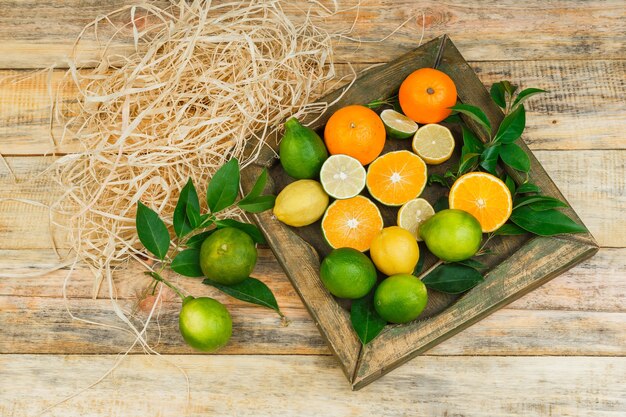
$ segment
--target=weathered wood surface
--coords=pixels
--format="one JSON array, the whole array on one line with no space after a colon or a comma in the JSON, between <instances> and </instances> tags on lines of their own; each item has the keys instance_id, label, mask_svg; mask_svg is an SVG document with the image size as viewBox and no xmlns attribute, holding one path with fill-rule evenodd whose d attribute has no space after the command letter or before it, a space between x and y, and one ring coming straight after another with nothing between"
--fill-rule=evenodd
<instances>
[{"instance_id":1,"label":"weathered wood surface","mask_svg":"<svg viewBox=\"0 0 626 417\"><path fill-rule=\"evenodd\" d=\"M200 356L168 356L164 358L137 356L127 357L113 373L97 386L58 406L44 415L68 417L92 415L113 416L304 416L459 416L472 417L549 416L622 417L626 408L623 385L626 372L626 358L572 357L420 357L397 370L394 377L384 378L364 390L354 393L346 392L347 384L333 357L314 356ZM34 416L46 408L98 380L118 359L112 356L0 355L0 416ZM171 364L174 363L185 370L190 382L190 393L187 397L185 375Z\"/></svg>"}]
</instances>

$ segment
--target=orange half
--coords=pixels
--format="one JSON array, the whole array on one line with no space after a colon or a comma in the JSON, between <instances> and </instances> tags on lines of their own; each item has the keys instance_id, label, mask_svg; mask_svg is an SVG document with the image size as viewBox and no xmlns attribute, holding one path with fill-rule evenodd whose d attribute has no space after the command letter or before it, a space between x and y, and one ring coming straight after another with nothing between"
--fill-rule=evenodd
<instances>
[{"instance_id":1,"label":"orange half","mask_svg":"<svg viewBox=\"0 0 626 417\"><path fill-rule=\"evenodd\" d=\"M509 218L512 212L512 199L510 191L504 182L498 178L490 174L482 172L472 172L462 176L457 179L451 188L449 196L449 207L452 209L459 209L470 213L478 220L481 225L482 231L486 233L494 231L501 227Z\"/></svg>"},{"instance_id":2,"label":"orange half","mask_svg":"<svg viewBox=\"0 0 626 417\"><path fill-rule=\"evenodd\" d=\"M342 200L337 200L329 206L322 220L321 226L324 237L332 248L350 247L363 252L368 250L374 237L379 234L383 227L383 220L380 211L372 201L363 196L358 195L354 197Z\"/></svg>"},{"instance_id":3,"label":"orange half","mask_svg":"<svg viewBox=\"0 0 626 417\"><path fill-rule=\"evenodd\" d=\"M408 151L398 151L394 152L390 152L378 158L373 162L369 166L366 179L366 185L372 197L384 204L390 206L399 206L411 200L416 198L422 193L427 181L427 168L425 163L420 157L413 153Z\"/></svg>"}]
</instances>

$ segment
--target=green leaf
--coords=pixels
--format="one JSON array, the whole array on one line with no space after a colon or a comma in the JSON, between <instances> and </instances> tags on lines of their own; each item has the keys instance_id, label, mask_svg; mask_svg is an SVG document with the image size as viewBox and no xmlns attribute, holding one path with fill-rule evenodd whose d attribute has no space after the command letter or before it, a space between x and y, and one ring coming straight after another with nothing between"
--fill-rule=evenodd
<instances>
[{"instance_id":1,"label":"green leaf","mask_svg":"<svg viewBox=\"0 0 626 417\"><path fill-rule=\"evenodd\" d=\"M553 197L545 196L537 195L539 196L531 196L519 197L514 200L514 209L528 205L535 211L541 211L554 208L563 207L567 207L567 204Z\"/></svg>"},{"instance_id":2,"label":"green leaf","mask_svg":"<svg viewBox=\"0 0 626 417\"><path fill-rule=\"evenodd\" d=\"M433 204L433 208L435 212L438 212L449 208L449 201L447 196L442 196Z\"/></svg>"},{"instance_id":3,"label":"green leaf","mask_svg":"<svg viewBox=\"0 0 626 417\"><path fill-rule=\"evenodd\" d=\"M179 197L178 201L173 214L173 225L175 232L178 237L181 237L185 235L195 228L195 227L188 217L187 214L189 207L195 208L198 213L200 209L199 204L198 196L192 180L190 177L181 191Z\"/></svg>"},{"instance_id":4,"label":"green leaf","mask_svg":"<svg viewBox=\"0 0 626 417\"><path fill-rule=\"evenodd\" d=\"M522 103L533 96L537 94L543 93L547 93L547 91L545 90L534 88L528 88L523 90L518 94L518 95L513 103L513 108L519 104L521 105Z\"/></svg>"},{"instance_id":5,"label":"green leaf","mask_svg":"<svg viewBox=\"0 0 626 417\"><path fill-rule=\"evenodd\" d=\"M463 140L462 155L465 155L469 153L481 153L484 149L484 143L479 139L476 136L471 130L464 126L462 128L463 136Z\"/></svg>"},{"instance_id":6,"label":"green leaf","mask_svg":"<svg viewBox=\"0 0 626 417\"><path fill-rule=\"evenodd\" d=\"M425 277L422 280L427 287L445 293L456 294L464 292L472 288L484 279L482 274L472 267L456 263L441 264Z\"/></svg>"},{"instance_id":7,"label":"green leaf","mask_svg":"<svg viewBox=\"0 0 626 417\"><path fill-rule=\"evenodd\" d=\"M272 195L265 195L256 197L245 202L243 200L238 203L239 207L244 210L251 213L259 213L272 208L275 202L276 196Z\"/></svg>"},{"instance_id":8,"label":"green leaf","mask_svg":"<svg viewBox=\"0 0 626 417\"><path fill-rule=\"evenodd\" d=\"M266 185L268 177L268 172L266 168L263 168L262 172L257 179L253 187L250 191L245 197L240 200L239 204L246 203L250 200L252 200L261 195Z\"/></svg>"},{"instance_id":9,"label":"green leaf","mask_svg":"<svg viewBox=\"0 0 626 417\"><path fill-rule=\"evenodd\" d=\"M495 83L491 86L490 93L492 100L500 107L504 109L506 106L505 90L503 84L500 82Z\"/></svg>"},{"instance_id":10,"label":"green leaf","mask_svg":"<svg viewBox=\"0 0 626 417\"><path fill-rule=\"evenodd\" d=\"M373 298L373 293L362 298L358 299L352 301L351 310L351 315L350 315L352 326L357 334L363 345L365 345L375 338L384 328L387 324L385 320L379 316L374 307Z\"/></svg>"},{"instance_id":11,"label":"green leaf","mask_svg":"<svg viewBox=\"0 0 626 417\"><path fill-rule=\"evenodd\" d=\"M205 231L192 236L186 241L186 246L190 248L200 249L201 246L205 239L208 237L218 229L213 229L211 230Z\"/></svg>"},{"instance_id":12,"label":"green leaf","mask_svg":"<svg viewBox=\"0 0 626 417\"><path fill-rule=\"evenodd\" d=\"M444 174L444 178L451 178L456 179L456 177L454 173L449 169L448 168Z\"/></svg>"},{"instance_id":13,"label":"green leaf","mask_svg":"<svg viewBox=\"0 0 626 417\"><path fill-rule=\"evenodd\" d=\"M220 229L226 227L232 227L236 228L245 232L251 236L254 242L262 244L267 243L261 231L253 224L240 222L233 219L222 219L215 222L216 226Z\"/></svg>"},{"instance_id":14,"label":"green leaf","mask_svg":"<svg viewBox=\"0 0 626 417\"><path fill-rule=\"evenodd\" d=\"M216 171L209 183L207 193L207 201L209 209L212 213L216 213L228 207L234 203L237 197L239 188L240 174L238 162L236 158L232 158Z\"/></svg>"},{"instance_id":15,"label":"green leaf","mask_svg":"<svg viewBox=\"0 0 626 417\"><path fill-rule=\"evenodd\" d=\"M496 145L489 147L485 148L481 155L480 160L480 166L490 173L495 174L500 149L500 145L496 144Z\"/></svg>"},{"instance_id":16,"label":"green leaf","mask_svg":"<svg viewBox=\"0 0 626 417\"><path fill-rule=\"evenodd\" d=\"M491 136L491 125L489 120L483 111L479 108L475 106L464 104L458 104L449 108L456 112L461 113L466 115L476 122L485 129L488 135Z\"/></svg>"},{"instance_id":17,"label":"green leaf","mask_svg":"<svg viewBox=\"0 0 626 417\"><path fill-rule=\"evenodd\" d=\"M441 122L441 123L454 124L460 124L462 123L462 119L460 118L459 114L453 113Z\"/></svg>"},{"instance_id":18,"label":"green leaf","mask_svg":"<svg viewBox=\"0 0 626 417\"><path fill-rule=\"evenodd\" d=\"M525 117L525 110L523 106L520 106L505 117L500 125L494 138L494 142L504 143L505 144L512 143L520 137L525 127L526 120Z\"/></svg>"},{"instance_id":19,"label":"green leaf","mask_svg":"<svg viewBox=\"0 0 626 417\"><path fill-rule=\"evenodd\" d=\"M450 187L446 179L442 176L438 174L432 174L428 176L427 185L431 185L436 183L440 185L448 188Z\"/></svg>"},{"instance_id":20,"label":"green leaf","mask_svg":"<svg viewBox=\"0 0 626 417\"><path fill-rule=\"evenodd\" d=\"M240 283L228 286L217 283L208 279L202 280L205 285L213 286L228 295L239 300L269 308L274 310L282 316L276 300L271 290L262 282L257 279L249 277Z\"/></svg>"},{"instance_id":21,"label":"green leaf","mask_svg":"<svg viewBox=\"0 0 626 417\"><path fill-rule=\"evenodd\" d=\"M200 267L200 250L193 248L191 249L187 249L178 253L171 264L171 269L181 275L189 277L200 277L204 275Z\"/></svg>"},{"instance_id":22,"label":"green leaf","mask_svg":"<svg viewBox=\"0 0 626 417\"><path fill-rule=\"evenodd\" d=\"M170 238L168 230L164 222L159 217L157 213L140 202L138 203L136 218L136 226L139 239L146 249L156 256L158 259L163 260L167 254L170 243Z\"/></svg>"},{"instance_id":23,"label":"green leaf","mask_svg":"<svg viewBox=\"0 0 626 417\"><path fill-rule=\"evenodd\" d=\"M196 228L201 225L202 219L199 211L200 210L192 205L187 205L186 210L186 215L189 223L194 230Z\"/></svg>"},{"instance_id":24,"label":"green leaf","mask_svg":"<svg viewBox=\"0 0 626 417\"><path fill-rule=\"evenodd\" d=\"M520 171L527 172L530 170L530 160L527 154L523 150L523 149L516 144L512 143L508 144L501 145L500 156L505 164L515 169Z\"/></svg>"},{"instance_id":25,"label":"green leaf","mask_svg":"<svg viewBox=\"0 0 626 417\"><path fill-rule=\"evenodd\" d=\"M508 175L506 175L505 182L505 183L511 194L512 195L516 194L515 193L516 187L514 180Z\"/></svg>"},{"instance_id":26,"label":"green leaf","mask_svg":"<svg viewBox=\"0 0 626 417\"><path fill-rule=\"evenodd\" d=\"M512 97L518 87L517 86L512 84L508 81L505 80L501 82L507 94L511 97Z\"/></svg>"},{"instance_id":27,"label":"green leaf","mask_svg":"<svg viewBox=\"0 0 626 417\"><path fill-rule=\"evenodd\" d=\"M540 188L536 185L532 183L526 182L518 187L516 192L518 193L516 194L531 193L539 193L541 192Z\"/></svg>"},{"instance_id":28,"label":"green leaf","mask_svg":"<svg viewBox=\"0 0 626 417\"><path fill-rule=\"evenodd\" d=\"M473 170L478 162L480 155L479 153L468 153L462 157L459 166L458 170L458 174L461 175L469 171Z\"/></svg>"},{"instance_id":29,"label":"green leaf","mask_svg":"<svg viewBox=\"0 0 626 417\"><path fill-rule=\"evenodd\" d=\"M529 232L527 232L527 231L514 224L508 223L506 223L494 232L496 236L497 235L507 236L516 235L521 235Z\"/></svg>"},{"instance_id":30,"label":"green leaf","mask_svg":"<svg viewBox=\"0 0 626 417\"><path fill-rule=\"evenodd\" d=\"M487 269L487 266L483 263L477 260L471 258L469 259L465 259L467 260L457 262L457 264L459 264L467 266L475 269L479 271L482 270Z\"/></svg>"},{"instance_id":31,"label":"green leaf","mask_svg":"<svg viewBox=\"0 0 626 417\"><path fill-rule=\"evenodd\" d=\"M565 233L583 233L588 231L585 227L575 222L562 212L552 209L541 211L536 211L527 206L515 208L510 218L511 221L522 228L532 233L543 236L550 236Z\"/></svg>"}]
</instances>

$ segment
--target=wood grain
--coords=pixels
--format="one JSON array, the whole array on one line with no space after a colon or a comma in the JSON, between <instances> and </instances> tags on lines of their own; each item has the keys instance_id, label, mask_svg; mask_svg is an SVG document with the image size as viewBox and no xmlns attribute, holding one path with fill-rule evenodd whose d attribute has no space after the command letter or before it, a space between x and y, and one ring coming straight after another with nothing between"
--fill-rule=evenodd
<instances>
[{"instance_id":1,"label":"wood grain","mask_svg":"<svg viewBox=\"0 0 626 417\"><path fill-rule=\"evenodd\" d=\"M488 13L483 3L470 4L461 0L454 0L443 3L432 0L360 1L360 8L355 10L356 0L338 2L341 13L319 19L319 24L334 33L348 31L356 18L355 28L349 35L354 41L341 36L335 39L335 55L343 62L386 62L415 47L424 29L425 40L447 33L463 51L467 60L598 59L626 58L626 13L621 0L603 0L546 2L539 0L526 1L522 8L516 0L489 2ZM40 68L55 65L64 65L75 38L84 25L96 17L133 2L126 0L82 1L78 0L64 1L55 0L39 1L3 0L0 4L0 68ZM304 0L283 2L284 11L296 20L303 18L312 4ZM84 43L80 59L84 62L97 56L97 42L89 37ZM113 48L113 52L129 51L128 44ZM390 34L406 21L404 26L383 42L376 42ZM322 2L328 7L333 8L333 2ZM117 19L118 24L129 20Z\"/></svg>"},{"instance_id":2,"label":"wood grain","mask_svg":"<svg viewBox=\"0 0 626 417\"><path fill-rule=\"evenodd\" d=\"M98 385L48 412L47 416L71 417L88 415L109 416L303 416L457 416L472 417L551 416L619 417L626 409L623 385L626 370L626 358L578 357L574 358L554 357L420 357L365 390L355 393L346 392L347 384L332 357L306 356L169 356L164 359L133 355L125 359L112 375ZM116 356L0 355L0 416L36 415L45 408L95 382L116 362ZM170 363L175 363L186 371L190 381L190 395L187 397L185 376Z\"/></svg>"}]
</instances>

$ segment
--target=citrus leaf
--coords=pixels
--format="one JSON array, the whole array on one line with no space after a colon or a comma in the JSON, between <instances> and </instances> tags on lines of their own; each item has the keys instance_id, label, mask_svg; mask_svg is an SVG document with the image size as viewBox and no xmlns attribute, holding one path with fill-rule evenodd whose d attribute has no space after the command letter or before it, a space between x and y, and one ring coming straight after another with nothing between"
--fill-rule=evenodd
<instances>
[{"instance_id":1,"label":"citrus leaf","mask_svg":"<svg viewBox=\"0 0 626 417\"><path fill-rule=\"evenodd\" d=\"M500 145L496 144L495 146L487 147L482 153L480 159L480 166L490 173L495 174L500 149Z\"/></svg>"},{"instance_id":2,"label":"citrus leaf","mask_svg":"<svg viewBox=\"0 0 626 417\"><path fill-rule=\"evenodd\" d=\"M220 229L226 227L233 227L243 231L250 235L254 242L262 244L267 243L261 231L253 224L240 222L233 219L222 219L215 222L216 226Z\"/></svg>"},{"instance_id":3,"label":"citrus leaf","mask_svg":"<svg viewBox=\"0 0 626 417\"><path fill-rule=\"evenodd\" d=\"M518 95L513 103L513 108L519 104L521 104L528 99L537 94L543 93L547 93L547 91L545 90L534 88L529 88L522 90Z\"/></svg>"},{"instance_id":4,"label":"citrus leaf","mask_svg":"<svg viewBox=\"0 0 626 417\"><path fill-rule=\"evenodd\" d=\"M501 82L505 90L510 97L512 97L516 90L517 90L518 86L511 84L509 81L505 80Z\"/></svg>"},{"instance_id":5,"label":"citrus leaf","mask_svg":"<svg viewBox=\"0 0 626 417\"><path fill-rule=\"evenodd\" d=\"M200 250L193 248L191 249L187 249L178 253L171 264L171 269L181 275L189 277L200 277L204 275L200 267Z\"/></svg>"},{"instance_id":6,"label":"citrus leaf","mask_svg":"<svg viewBox=\"0 0 626 417\"><path fill-rule=\"evenodd\" d=\"M457 104L449 108L450 109L456 112L461 113L466 115L476 122L485 129L489 136L491 136L491 125L489 120L483 111L479 108L475 106L464 104Z\"/></svg>"},{"instance_id":7,"label":"citrus leaf","mask_svg":"<svg viewBox=\"0 0 626 417\"><path fill-rule=\"evenodd\" d=\"M462 123L462 119L460 118L459 114L454 113L450 115L440 123L455 124L460 124Z\"/></svg>"},{"instance_id":8,"label":"citrus leaf","mask_svg":"<svg viewBox=\"0 0 626 417\"><path fill-rule=\"evenodd\" d=\"M244 210L251 213L259 213L265 211L274 207L276 196L272 195L264 195L253 198L246 201L241 200L238 204L239 207Z\"/></svg>"},{"instance_id":9,"label":"citrus leaf","mask_svg":"<svg viewBox=\"0 0 626 417\"><path fill-rule=\"evenodd\" d=\"M477 260L471 258L469 259L465 259L467 260L457 262L457 264L459 264L467 266L475 269L479 271L485 269L487 269L487 266L483 263Z\"/></svg>"},{"instance_id":10,"label":"citrus leaf","mask_svg":"<svg viewBox=\"0 0 626 417\"><path fill-rule=\"evenodd\" d=\"M506 175L505 182L505 183L511 194L512 195L514 195L516 190L516 186L514 180L508 175Z\"/></svg>"},{"instance_id":11,"label":"citrus leaf","mask_svg":"<svg viewBox=\"0 0 626 417\"><path fill-rule=\"evenodd\" d=\"M490 95L493 101L500 107L504 109L506 107L505 90L503 84L500 82L494 83L491 87L490 91Z\"/></svg>"},{"instance_id":12,"label":"citrus leaf","mask_svg":"<svg viewBox=\"0 0 626 417\"><path fill-rule=\"evenodd\" d=\"M550 209L542 211L537 211L532 209L528 206L524 206L514 209L510 219L515 224L532 233L543 236L549 236L566 233L583 233L588 231L585 227L575 222L565 214L554 209Z\"/></svg>"},{"instance_id":13,"label":"citrus leaf","mask_svg":"<svg viewBox=\"0 0 626 417\"><path fill-rule=\"evenodd\" d=\"M442 196L433 204L433 208L435 212L438 212L449 208L449 201L447 196Z\"/></svg>"},{"instance_id":14,"label":"citrus leaf","mask_svg":"<svg viewBox=\"0 0 626 417\"><path fill-rule=\"evenodd\" d=\"M379 316L374 307L373 300L373 292L371 294L359 299L353 300L351 307L350 315L352 326L361 341L363 345L365 345L375 338L383 330L387 323L384 319Z\"/></svg>"},{"instance_id":15,"label":"citrus leaf","mask_svg":"<svg viewBox=\"0 0 626 417\"><path fill-rule=\"evenodd\" d=\"M449 184L448 183L444 177L438 174L432 174L428 176L427 185L431 185L436 183L445 187L449 188Z\"/></svg>"},{"instance_id":16,"label":"citrus leaf","mask_svg":"<svg viewBox=\"0 0 626 417\"><path fill-rule=\"evenodd\" d=\"M186 246L190 248L200 249L201 246L205 239L211 235L211 234L217 230L218 229L213 229L211 230L205 231L192 236L186 241Z\"/></svg>"},{"instance_id":17,"label":"citrus leaf","mask_svg":"<svg viewBox=\"0 0 626 417\"><path fill-rule=\"evenodd\" d=\"M239 204L243 203L247 203L248 201L252 200L261 195L267 183L268 176L268 172L266 168L263 168L262 172L257 179L253 187L250 191L245 197L240 200Z\"/></svg>"},{"instance_id":18,"label":"citrus leaf","mask_svg":"<svg viewBox=\"0 0 626 417\"><path fill-rule=\"evenodd\" d=\"M517 188L517 194L530 193L538 193L541 191L539 187L532 183L528 183L528 182L521 185Z\"/></svg>"},{"instance_id":19,"label":"citrus leaf","mask_svg":"<svg viewBox=\"0 0 626 417\"><path fill-rule=\"evenodd\" d=\"M228 295L239 300L262 306L276 311L282 316L276 300L271 290L262 282L257 279L249 277L240 283L228 286L217 283L208 279L202 280L205 285L213 286Z\"/></svg>"},{"instance_id":20,"label":"citrus leaf","mask_svg":"<svg viewBox=\"0 0 626 417\"><path fill-rule=\"evenodd\" d=\"M207 201L209 209L212 213L216 213L228 207L234 203L237 197L239 188L240 174L238 162L237 158L232 158L216 171L209 183L207 191Z\"/></svg>"},{"instance_id":21,"label":"citrus leaf","mask_svg":"<svg viewBox=\"0 0 626 417\"><path fill-rule=\"evenodd\" d=\"M170 238L168 230L165 224L159 217L157 213L140 202L138 202L136 217L136 227L139 239L146 249L156 256L158 259L163 260L167 254L170 242Z\"/></svg>"},{"instance_id":22,"label":"citrus leaf","mask_svg":"<svg viewBox=\"0 0 626 417\"><path fill-rule=\"evenodd\" d=\"M497 235L505 236L520 235L524 234L529 232L514 224L508 223L506 223L494 232L496 236Z\"/></svg>"},{"instance_id":23,"label":"citrus leaf","mask_svg":"<svg viewBox=\"0 0 626 417\"><path fill-rule=\"evenodd\" d=\"M517 170L524 172L528 172L530 169L530 160L527 154L523 150L523 149L516 144L511 143L502 145L500 152L500 156L505 164Z\"/></svg>"},{"instance_id":24,"label":"citrus leaf","mask_svg":"<svg viewBox=\"0 0 626 417\"><path fill-rule=\"evenodd\" d=\"M505 144L512 143L520 137L525 127L526 120L525 115L525 110L523 106L520 106L506 116L501 123L494 138L494 142L504 143Z\"/></svg>"},{"instance_id":25,"label":"citrus leaf","mask_svg":"<svg viewBox=\"0 0 626 417\"><path fill-rule=\"evenodd\" d=\"M461 175L473 169L479 160L480 154L476 153L468 153L461 158L461 160L458 171L458 174Z\"/></svg>"},{"instance_id":26,"label":"citrus leaf","mask_svg":"<svg viewBox=\"0 0 626 417\"><path fill-rule=\"evenodd\" d=\"M469 153L481 153L484 149L484 145L482 141L476 137L476 136L471 130L464 126L462 128L463 135L463 139L462 156Z\"/></svg>"},{"instance_id":27,"label":"citrus leaf","mask_svg":"<svg viewBox=\"0 0 626 417\"><path fill-rule=\"evenodd\" d=\"M192 205L187 205L186 210L186 215L188 220L190 224L193 229L194 229L201 225L202 219L199 211L200 210Z\"/></svg>"},{"instance_id":28,"label":"citrus leaf","mask_svg":"<svg viewBox=\"0 0 626 417\"><path fill-rule=\"evenodd\" d=\"M472 288L484 279L482 274L472 267L456 263L449 263L438 266L421 281L429 288L445 293L456 294L464 292Z\"/></svg>"},{"instance_id":29,"label":"citrus leaf","mask_svg":"<svg viewBox=\"0 0 626 417\"><path fill-rule=\"evenodd\" d=\"M173 225L175 232L178 237L181 237L192 231L195 227L187 215L189 206L195 208L198 213L200 209L199 204L198 196L192 180L190 177L181 191L179 197L178 201L173 214Z\"/></svg>"},{"instance_id":30,"label":"citrus leaf","mask_svg":"<svg viewBox=\"0 0 626 417\"><path fill-rule=\"evenodd\" d=\"M537 196L531 196L519 197L514 200L514 209L528 205L534 210L541 211L554 208L563 207L567 207L567 204L558 199L552 197L539 195Z\"/></svg>"}]
</instances>

